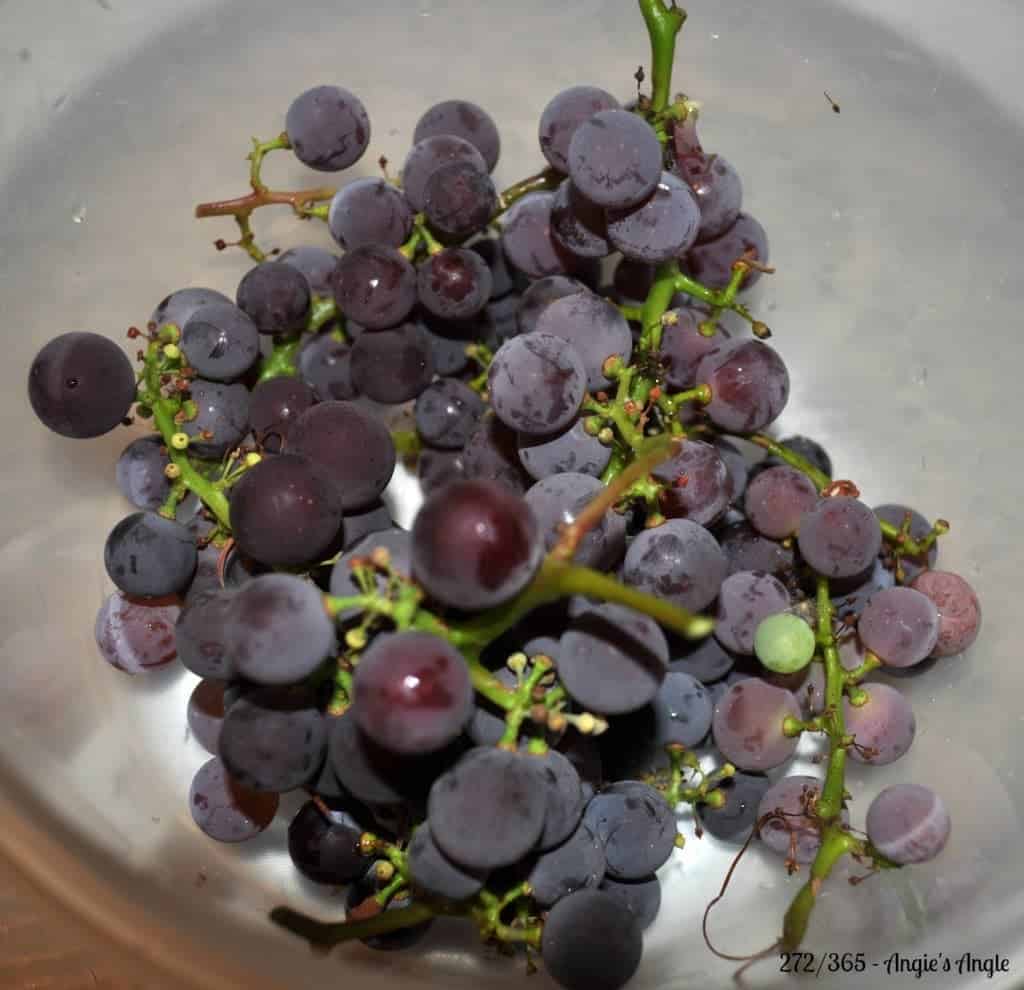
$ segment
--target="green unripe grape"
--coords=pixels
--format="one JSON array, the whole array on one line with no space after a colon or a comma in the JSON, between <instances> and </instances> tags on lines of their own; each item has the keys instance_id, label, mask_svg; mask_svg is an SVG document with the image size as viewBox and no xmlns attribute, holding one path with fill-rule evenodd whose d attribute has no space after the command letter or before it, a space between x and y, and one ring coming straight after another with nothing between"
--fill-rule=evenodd
<instances>
[{"instance_id":1,"label":"green unripe grape","mask_svg":"<svg viewBox=\"0 0 1024 990\"><path fill-rule=\"evenodd\" d=\"M795 673L805 668L812 660L815 649L815 638L813 630L804 620L790 613L781 613L765 618L759 625L755 634L754 647L756 655L762 664L771 671L784 674Z\"/></svg>"}]
</instances>

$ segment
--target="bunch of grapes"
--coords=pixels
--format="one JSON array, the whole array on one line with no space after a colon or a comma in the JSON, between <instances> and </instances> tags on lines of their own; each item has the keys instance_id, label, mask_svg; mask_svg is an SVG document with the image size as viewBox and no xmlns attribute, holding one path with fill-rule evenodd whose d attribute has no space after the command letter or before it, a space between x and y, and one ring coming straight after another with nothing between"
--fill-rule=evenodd
<instances>
[{"instance_id":1,"label":"bunch of grapes","mask_svg":"<svg viewBox=\"0 0 1024 990\"><path fill-rule=\"evenodd\" d=\"M769 270L766 232L743 208L738 172L698 141L696 104L670 94L667 70L684 14L661 0L639 0L655 52L652 92L628 104L590 84L556 93L538 119L544 170L500 192L491 177L501 150L497 123L470 100L441 102L420 118L399 177L359 177L339 189L273 193L259 179L263 156L287 148L315 171L350 169L370 148L371 124L361 99L341 86L317 86L292 101L280 137L253 145L251 193L196 211L238 220L241 244L255 261L231 299L211 289L185 288L166 296L136 340L140 372L108 337L76 331L46 344L29 371L29 400L42 423L64 437L98 437L133 417L156 428L125 447L116 481L135 509L112 529L103 552L114 590L96 616L96 641L106 661L132 675L178 661L200 678L188 704L188 726L210 754L187 795L194 822L214 841L243 842L269 826L282 793L303 789L309 798L287 830L295 868L317 884L349 886L345 921L319 923L282 906L272 920L323 948L354 937L382 951L416 945L438 915L466 917L486 941L525 948L568 990L622 987L640 965L643 935L661 905L657 872L681 845L675 810L689 803L702 830L742 847L752 833L794 872L811 863L822 877L846 854L875 871L931 859L944 848L951 822L939 795L910 783L886 788L867 809L865 832L851 827L843 783L845 759L885 766L912 746L916 720L904 696L872 675L962 653L979 634L981 606L963 578L937 569L937 538L949 528L901 505L868 506L852 481L833 481L830 457L813 439L767 435L790 396L790 376L765 327L738 298ZM278 202L326 223L341 254L307 245L265 255L252 234L252 212ZM409 531L396 525L383 498L401 457L415 466L425 499ZM824 734L830 755L823 779L783 773L804 733ZM818 891L815 881L792 904L779 946L799 945Z\"/></svg>"}]
</instances>

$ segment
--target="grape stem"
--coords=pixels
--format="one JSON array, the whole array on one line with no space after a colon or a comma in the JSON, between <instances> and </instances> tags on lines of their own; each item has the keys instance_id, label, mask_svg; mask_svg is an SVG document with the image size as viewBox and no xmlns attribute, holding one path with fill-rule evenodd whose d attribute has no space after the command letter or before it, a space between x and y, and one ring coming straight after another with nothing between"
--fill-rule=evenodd
<instances>
[{"instance_id":1,"label":"grape stem","mask_svg":"<svg viewBox=\"0 0 1024 990\"><path fill-rule=\"evenodd\" d=\"M686 19L686 12L677 7L674 0L669 5L662 0L639 0L639 5L651 40L651 70L652 84L651 111L655 114L662 114L669 105L676 41Z\"/></svg>"},{"instance_id":2,"label":"grape stem","mask_svg":"<svg viewBox=\"0 0 1024 990\"><path fill-rule=\"evenodd\" d=\"M492 222L496 221L514 203L528 194L534 192L556 190L565 177L553 168L549 168L517 182L499 194L496 211L492 217Z\"/></svg>"}]
</instances>

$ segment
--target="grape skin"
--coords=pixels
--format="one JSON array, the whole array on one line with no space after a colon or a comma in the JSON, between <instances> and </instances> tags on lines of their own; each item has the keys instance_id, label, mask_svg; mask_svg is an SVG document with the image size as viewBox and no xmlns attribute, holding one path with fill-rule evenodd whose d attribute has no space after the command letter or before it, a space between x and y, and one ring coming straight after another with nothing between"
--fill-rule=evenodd
<instances>
[{"instance_id":1,"label":"grape skin","mask_svg":"<svg viewBox=\"0 0 1024 990\"><path fill-rule=\"evenodd\" d=\"M837 496L820 500L816 506L801 517L798 533L798 545L802 556L816 572L830 578L847 578L862 574L870 567L881 549L882 538L877 519L870 509L863 503L849 496Z\"/></svg>"},{"instance_id":2,"label":"grape skin","mask_svg":"<svg viewBox=\"0 0 1024 990\"><path fill-rule=\"evenodd\" d=\"M610 243L626 257L648 264L659 264L677 257L689 249L696 240L701 220L700 208L694 195L686 184L669 172L662 172L654 192L638 206L629 209L608 211L607 232Z\"/></svg>"},{"instance_id":3,"label":"grape skin","mask_svg":"<svg viewBox=\"0 0 1024 990\"><path fill-rule=\"evenodd\" d=\"M879 592L872 597L860 616L857 627L858 633L863 644L888 665L895 667L909 667L919 663L930 655L937 644L940 631L940 618L934 602L921 592L912 588L894 587Z\"/></svg>"},{"instance_id":4,"label":"grape skin","mask_svg":"<svg viewBox=\"0 0 1024 990\"><path fill-rule=\"evenodd\" d=\"M543 852L550 851L569 839L581 821L585 805L580 777L574 765L562 753L550 748L546 753L535 758L546 800L545 823L536 847Z\"/></svg>"},{"instance_id":5,"label":"grape skin","mask_svg":"<svg viewBox=\"0 0 1024 990\"><path fill-rule=\"evenodd\" d=\"M192 315L202 307L214 303L229 303L233 301L222 293L208 288L193 287L175 291L164 298L153 311L149 322L155 323L158 329L171 323L181 329Z\"/></svg>"},{"instance_id":6,"label":"grape skin","mask_svg":"<svg viewBox=\"0 0 1024 990\"><path fill-rule=\"evenodd\" d=\"M331 279L338 260L338 256L323 248L311 245L300 245L283 252L277 259L280 263L294 268L306 278L310 292L322 297L332 295Z\"/></svg>"},{"instance_id":7,"label":"grape skin","mask_svg":"<svg viewBox=\"0 0 1024 990\"><path fill-rule=\"evenodd\" d=\"M807 802L819 798L821 784L816 778L804 775L793 775L782 778L765 793L758 807L757 816L758 820L774 812L780 812L786 817L772 817L760 826L760 838L766 847L780 856L791 857L798 863L805 864L813 862L821 843L820 825L806 814ZM848 818L847 813L843 811L843 819Z\"/></svg>"},{"instance_id":8,"label":"grape skin","mask_svg":"<svg viewBox=\"0 0 1024 990\"><path fill-rule=\"evenodd\" d=\"M170 493L170 482L164 473L166 466L170 463L160 434L137 438L127 446L119 457L116 468L116 476L119 487L126 498L137 508L144 510L158 510Z\"/></svg>"},{"instance_id":9,"label":"grape skin","mask_svg":"<svg viewBox=\"0 0 1024 990\"><path fill-rule=\"evenodd\" d=\"M446 333L447 328L441 320L428 313L420 313L416 323L428 345L436 374L440 376L451 376L458 375L466 369L470 360L466 352L466 342Z\"/></svg>"},{"instance_id":10,"label":"grape skin","mask_svg":"<svg viewBox=\"0 0 1024 990\"><path fill-rule=\"evenodd\" d=\"M732 494L732 487L725 463L714 446L701 441L687 440L675 456L659 464L651 472L654 478L666 485L661 497L661 509L668 518L685 518L706 527L713 525L727 510Z\"/></svg>"},{"instance_id":11,"label":"grape skin","mask_svg":"<svg viewBox=\"0 0 1024 990\"><path fill-rule=\"evenodd\" d=\"M421 262L417 271L417 283L419 300L428 311L444 320L462 320L474 317L481 313L490 299L493 282L491 272L485 261L474 251L462 248L447 248Z\"/></svg>"},{"instance_id":12,"label":"grape skin","mask_svg":"<svg viewBox=\"0 0 1024 990\"><path fill-rule=\"evenodd\" d=\"M213 679L203 679L196 686L190 696L187 708L187 723L192 736L198 743L212 755L217 755L219 737L225 714L225 682Z\"/></svg>"},{"instance_id":13,"label":"grape skin","mask_svg":"<svg viewBox=\"0 0 1024 990\"><path fill-rule=\"evenodd\" d=\"M729 525L720 532L718 537L721 548L728 559L729 574L745 570L754 570L765 571L781 578L792 572L794 564L794 555L791 549L776 541L771 540L758 534L745 520Z\"/></svg>"},{"instance_id":14,"label":"grape skin","mask_svg":"<svg viewBox=\"0 0 1024 990\"><path fill-rule=\"evenodd\" d=\"M306 90L291 103L286 115L285 127L290 144L297 158L309 167L321 171L339 171L355 164L367 150L371 135L371 124L365 108L359 98L344 88L331 85L322 85Z\"/></svg>"},{"instance_id":15,"label":"grape skin","mask_svg":"<svg viewBox=\"0 0 1024 990\"><path fill-rule=\"evenodd\" d=\"M236 300L239 308L248 315L261 334L290 334L305 330L311 303L311 291L305 276L292 266L273 261L259 263L244 276L238 287ZM206 307L197 317L204 320L212 319L211 307Z\"/></svg>"},{"instance_id":16,"label":"grape skin","mask_svg":"<svg viewBox=\"0 0 1024 990\"><path fill-rule=\"evenodd\" d=\"M754 251L753 259L764 265L768 264L769 252L767 235L759 222L748 214L740 213L734 224L719 237L693 246L681 261L682 271L711 289L723 289L729 284L732 274L732 264L749 251ZM741 289L750 289L760 278L762 273L753 268L745 274L741 283Z\"/></svg>"},{"instance_id":17,"label":"grape skin","mask_svg":"<svg viewBox=\"0 0 1024 990\"><path fill-rule=\"evenodd\" d=\"M580 823L574 832L560 845L541 855L531 869L527 879L532 889L532 896L541 907L548 908L575 890L597 888L605 877L606 865L603 847L586 825Z\"/></svg>"},{"instance_id":18,"label":"grape skin","mask_svg":"<svg viewBox=\"0 0 1024 990\"><path fill-rule=\"evenodd\" d=\"M725 342L706 356L698 365L697 378L699 382L711 386L712 400L703 408L715 425L726 431L744 433L760 431L777 419L787 404L790 387L788 371L780 356L770 347L759 340L739 338Z\"/></svg>"},{"instance_id":19,"label":"grape skin","mask_svg":"<svg viewBox=\"0 0 1024 990\"><path fill-rule=\"evenodd\" d=\"M886 504L875 508L874 512L879 519L898 528L902 527L906 513L910 513L911 519L909 530L909 535L912 540L921 541L931 533L932 527L928 520L918 512L902 505ZM900 559L905 583L912 583L918 575L935 566L938 555L938 543L934 541L928 551L918 556L908 555L901 555Z\"/></svg>"},{"instance_id":20,"label":"grape skin","mask_svg":"<svg viewBox=\"0 0 1024 990\"><path fill-rule=\"evenodd\" d=\"M225 623L232 607L234 596L231 591L206 591L197 596L182 610L175 627L175 644L178 657L186 668L201 677L226 680L235 676L234 662L230 654L230 649L225 633Z\"/></svg>"},{"instance_id":21,"label":"grape skin","mask_svg":"<svg viewBox=\"0 0 1024 990\"><path fill-rule=\"evenodd\" d=\"M607 875L612 879L630 881L640 880L654 872L668 860L675 848L677 829L674 812L660 793L648 785L635 780L617 782L592 799L584 813L583 822L603 845L607 864Z\"/></svg>"},{"instance_id":22,"label":"grape skin","mask_svg":"<svg viewBox=\"0 0 1024 990\"><path fill-rule=\"evenodd\" d=\"M614 249L608 238L608 224L604 209L586 200L567 179L555 191L551 212L551 228L553 236L563 247L577 257L596 259L607 257Z\"/></svg>"},{"instance_id":23,"label":"grape skin","mask_svg":"<svg viewBox=\"0 0 1024 990\"><path fill-rule=\"evenodd\" d=\"M786 717L800 719L800 709L796 699L790 691L776 687L756 678L748 678L732 685L716 704L713 721L714 742L725 758L739 769L750 771L765 771L780 766L794 754L799 737L787 738L783 733L783 722Z\"/></svg>"},{"instance_id":24,"label":"grape skin","mask_svg":"<svg viewBox=\"0 0 1024 990\"><path fill-rule=\"evenodd\" d=\"M190 788L189 803L193 819L198 827L209 837L221 842L230 843L241 842L253 838L269 826L277 811L280 797L275 793L258 793L246 788L231 777L219 758L214 757L202 766L194 777Z\"/></svg>"},{"instance_id":25,"label":"grape skin","mask_svg":"<svg viewBox=\"0 0 1024 990\"><path fill-rule=\"evenodd\" d=\"M440 166L430 176L425 187L423 211L432 228L447 238L462 239L482 230L487 224L497 208L497 192L489 175L480 172L473 163L466 161L453 161Z\"/></svg>"},{"instance_id":26,"label":"grape skin","mask_svg":"<svg viewBox=\"0 0 1024 990\"><path fill-rule=\"evenodd\" d=\"M332 237L346 251L364 246L377 245L394 248L402 246L409 238L413 230L414 212L403 191L378 177L362 177L345 185L333 196L328 211L328 227ZM314 287L314 291L324 292Z\"/></svg>"},{"instance_id":27,"label":"grape skin","mask_svg":"<svg viewBox=\"0 0 1024 990\"><path fill-rule=\"evenodd\" d=\"M393 329L365 333L356 340L351 349L350 370L353 387L375 401L387 404L397 404L416 398L430 383L434 375L433 357L429 343L419 324L405 323Z\"/></svg>"},{"instance_id":28,"label":"grape skin","mask_svg":"<svg viewBox=\"0 0 1024 990\"><path fill-rule=\"evenodd\" d=\"M645 930L653 924L660 910L662 895L660 882L656 875L641 880L629 882L619 881L606 877L598 889L611 895L623 903L636 918L641 930Z\"/></svg>"},{"instance_id":29,"label":"grape skin","mask_svg":"<svg viewBox=\"0 0 1024 990\"><path fill-rule=\"evenodd\" d=\"M417 398L414 412L417 429L422 439L433 446L443 449L462 449L481 419L486 407L479 395L461 381L449 378L442 378L429 385Z\"/></svg>"},{"instance_id":30,"label":"grape skin","mask_svg":"<svg viewBox=\"0 0 1024 990\"><path fill-rule=\"evenodd\" d=\"M257 327L243 310L232 304L213 304L203 308L189 320L182 331L181 348L189 365L200 375L211 380L230 381L244 374L255 362L259 356L259 339Z\"/></svg>"},{"instance_id":31,"label":"grape skin","mask_svg":"<svg viewBox=\"0 0 1024 990\"><path fill-rule=\"evenodd\" d=\"M897 690L885 684L873 683L864 687L869 699L864 705L857 707L851 705L848 699L844 699L843 705L847 733L853 736L857 745L849 748L849 757L858 762L876 766L885 766L897 760L909 750L916 733L916 719L906 698ZM872 751L866 754L858 746Z\"/></svg>"},{"instance_id":32,"label":"grape skin","mask_svg":"<svg viewBox=\"0 0 1024 990\"><path fill-rule=\"evenodd\" d=\"M520 461L518 450L517 434L498 419L492 412L488 411L467 441L461 458L462 472L467 479L493 481L499 482L514 492L521 494L526 491L531 482Z\"/></svg>"},{"instance_id":33,"label":"grape skin","mask_svg":"<svg viewBox=\"0 0 1024 990\"><path fill-rule=\"evenodd\" d=\"M456 865L444 855L433 840L427 820L416 829L407 850L409 874L415 887L429 895L456 902L464 901L476 896L483 888L488 876L486 871L472 871Z\"/></svg>"},{"instance_id":34,"label":"grape skin","mask_svg":"<svg viewBox=\"0 0 1024 990\"><path fill-rule=\"evenodd\" d=\"M462 451L447 451L425 448L420 453L417 463L417 476L424 498L430 495L436 490L453 481L460 480L465 477Z\"/></svg>"},{"instance_id":35,"label":"grape skin","mask_svg":"<svg viewBox=\"0 0 1024 990\"><path fill-rule=\"evenodd\" d=\"M538 330L531 334L513 338L501 346L491 362L488 374L488 386L491 405L496 416L512 429L531 435L546 435L568 426L575 418L586 396L587 374L581 359L571 344L567 346L562 338Z\"/></svg>"},{"instance_id":36,"label":"grape skin","mask_svg":"<svg viewBox=\"0 0 1024 990\"><path fill-rule=\"evenodd\" d=\"M396 249L374 244L355 248L344 255L336 267L333 279L333 290L335 301L342 314L369 330L378 330L396 326L408 317L417 300L416 272L411 263Z\"/></svg>"},{"instance_id":37,"label":"grape skin","mask_svg":"<svg viewBox=\"0 0 1024 990\"><path fill-rule=\"evenodd\" d=\"M538 134L541 151L551 166L563 174L569 171L568 154L571 141L579 125L601 111L620 108L620 102L605 90L592 86L573 86L558 93L549 101L541 115Z\"/></svg>"},{"instance_id":38,"label":"grape skin","mask_svg":"<svg viewBox=\"0 0 1024 990\"><path fill-rule=\"evenodd\" d=\"M549 192L531 192L518 200L501 216L502 244L507 260L516 269L532 279L539 279L547 276L566 275L576 267L579 262L554 237L551 227L551 216L554 203L554 194Z\"/></svg>"},{"instance_id":39,"label":"grape skin","mask_svg":"<svg viewBox=\"0 0 1024 990\"><path fill-rule=\"evenodd\" d=\"M296 362L301 380L313 390L316 397L320 401L353 399L359 393L351 381L351 348L339 332L326 331L306 338L300 348Z\"/></svg>"},{"instance_id":40,"label":"grape skin","mask_svg":"<svg viewBox=\"0 0 1024 990\"><path fill-rule=\"evenodd\" d=\"M456 161L466 161L484 176L488 171L486 161L477 149L467 140L452 134L442 134L426 138L414 144L405 161L402 172L402 186L406 197L416 212L422 212L425 208L428 182L435 171L443 165Z\"/></svg>"},{"instance_id":41,"label":"grape skin","mask_svg":"<svg viewBox=\"0 0 1024 990\"><path fill-rule=\"evenodd\" d=\"M611 458L611 448L603 444L595 437L588 434L585 428L585 416L581 415L567 430L549 435L533 436L522 434L517 438L519 460L530 476L539 481L559 473L579 473L598 478L607 466Z\"/></svg>"},{"instance_id":42,"label":"grape skin","mask_svg":"<svg viewBox=\"0 0 1024 990\"><path fill-rule=\"evenodd\" d=\"M258 383L251 393L249 416L250 424L258 442L271 452L277 452L287 443L291 426L299 416L314 405L316 400L313 390L303 381L290 377L278 377Z\"/></svg>"},{"instance_id":43,"label":"grape skin","mask_svg":"<svg viewBox=\"0 0 1024 990\"><path fill-rule=\"evenodd\" d=\"M676 322L665 326L662 331L660 354L665 372L665 381L674 389L685 390L693 388L698 384L697 371L702 360L732 335L720 326L714 336L708 337L700 333L698 328L704 317L698 310L688 307L674 310Z\"/></svg>"},{"instance_id":44,"label":"grape skin","mask_svg":"<svg viewBox=\"0 0 1024 990\"><path fill-rule=\"evenodd\" d=\"M912 784L899 784L886 788L875 797L868 809L866 823L867 834L872 845L886 858L901 865L926 862L938 856L946 845L951 831L950 816L942 799L930 788Z\"/></svg>"},{"instance_id":45,"label":"grape skin","mask_svg":"<svg viewBox=\"0 0 1024 990\"><path fill-rule=\"evenodd\" d=\"M817 505L818 493L813 483L801 472L787 466L770 468L758 474L748 486L744 502L744 509L751 526L760 534L771 539L782 540L794 535L799 528L801 517Z\"/></svg>"},{"instance_id":46,"label":"grape skin","mask_svg":"<svg viewBox=\"0 0 1024 990\"><path fill-rule=\"evenodd\" d=\"M758 819L759 804L771 786L771 779L765 776L737 771L733 776L722 781L715 786L725 797L726 803L721 809L705 804L698 805L697 812L700 825L717 838L734 842L743 842Z\"/></svg>"},{"instance_id":47,"label":"grape skin","mask_svg":"<svg viewBox=\"0 0 1024 990\"><path fill-rule=\"evenodd\" d=\"M117 591L106 597L97 615L94 628L95 640L102 656L115 668L129 674L141 674L171 662L177 657L174 628L182 611L176 598L152 600L134 600Z\"/></svg>"},{"instance_id":48,"label":"grape skin","mask_svg":"<svg viewBox=\"0 0 1024 990\"><path fill-rule=\"evenodd\" d=\"M567 296L589 291L585 285L577 279L561 275L553 275L537 279L531 283L522 296L518 314L518 324L521 333L529 333L536 329L537 321L544 310L552 303Z\"/></svg>"},{"instance_id":49,"label":"grape skin","mask_svg":"<svg viewBox=\"0 0 1024 990\"><path fill-rule=\"evenodd\" d=\"M438 135L454 135L472 144L484 158L488 172L493 171L499 159L501 145L499 131L492 117L477 104L464 100L447 100L434 105L422 115L415 128L413 136L413 144Z\"/></svg>"},{"instance_id":50,"label":"grape skin","mask_svg":"<svg viewBox=\"0 0 1024 990\"><path fill-rule=\"evenodd\" d=\"M192 578L197 562L196 545L191 535L182 525L151 512L137 512L120 521L109 534L104 549L104 562L108 575L118 588L127 594L146 598L173 595L183 590Z\"/></svg>"},{"instance_id":51,"label":"grape skin","mask_svg":"<svg viewBox=\"0 0 1024 990\"><path fill-rule=\"evenodd\" d=\"M242 383L224 384L196 378L190 382L189 389L190 396L197 408L197 417L182 424L181 429L190 438L189 451L197 456L209 459L218 459L241 443L248 429L249 410L251 398L249 390Z\"/></svg>"},{"instance_id":52,"label":"grape skin","mask_svg":"<svg viewBox=\"0 0 1024 990\"><path fill-rule=\"evenodd\" d=\"M318 884L337 885L352 883L365 875L369 861L360 851L359 843L363 830L355 819L346 811L332 809L327 816L313 801L304 804L290 824L288 830L288 850L291 861L304 876Z\"/></svg>"},{"instance_id":53,"label":"grape skin","mask_svg":"<svg viewBox=\"0 0 1024 990\"><path fill-rule=\"evenodd\" d=\"M707 685L726 676L733 668L736 658L724 648L715 636L708 636L698 642L694 643L683 641L682 645L670 644L674 647L669 667L669 672L678 672L686 674Z\"/></svg>"},{"instance_id":54,"label":"grape skin","mask_svg":"<svg viewBox=\"0 0 1024 990\"><path fill-rule=\"evenodd\" d=\"M723 646L737 653L749 656L754 654L754 638L761 620L784 611L791 605L791 598L784 585L776 578L764 572L752 571L741 571L728 576L721 586L718 603L717 624L713 633Z\"/></svg>"},{"instance_id":55,"label":"grape skin","mask_svg":"<svg viewBox=\"0 0 1024 990\"><path fill-rule=\"evenodd\" d=\"M932 651L932 656L945 657L962 653L974 643L980 630L982 615L980 603L971 586L961 577L953 573L940 571L924 571L913 580L912 588L926 595L937 608L939 616L939 632L936 645Z\"/></svg>"}]
</instances>

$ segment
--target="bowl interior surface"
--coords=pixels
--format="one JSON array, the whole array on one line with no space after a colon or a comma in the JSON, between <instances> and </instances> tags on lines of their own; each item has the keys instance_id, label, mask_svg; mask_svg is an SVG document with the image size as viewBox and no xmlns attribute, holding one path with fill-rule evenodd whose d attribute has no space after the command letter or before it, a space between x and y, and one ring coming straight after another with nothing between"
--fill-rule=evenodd
<instances>
[{"instance_id":1,"label":"bowl interior surface","mask_svg":"<svg viewBox=\"0 0 1024 990\"><path fill-rule=\"evenodd\" d=\"M0 482L0 665L0 776L8 822L0 839L30 873L106 929L197 984L322 987L386 974L387 986L521 986L524 970L478 950L457 924L438 924L420 953L391 957L352 945L323 960L267 922L266 911L283 902L329 918L341 901L300 881L287 859L285 836L294 795L262 838L239 848L217 846L194 829L185 803L191 775L208 757L186 730L185 703L196 679L179 668L130 679L101 662L91 635L95 613L110 587L101 563L104 536L128 509L114 487L113 467L128 433L80 443L50 435L34 420L25 398L25 370L43 342L64 330L94 330L120 340L170 291L192 284L232 291L246 268L242 252L216 253L212 239L233 235L230 221L194 221L196 202L243 193L249 138L279 133L290 98L311 85L337 81L365 99L374 129L370 153L341 180L374 173L381 154L398 170L420 113L437 100L462 96L484 105L500 124L504 148L495 179L503 187L541 166L535 125L548 98L565 86L593 82L628 100L648 46L636 5L626 0L502 4L449 0L324 0L152 3L144 13L99 0L65 15L63 4L14 1L0 61L11 113L0 131L0 299L6 351L0 407L10 443ZM771 327L794 384L779 434L805 433L826 444L839 476L855 479L869 505L898 501L953 523L938 562L972 582L986 610L982 637L969 653L897 681L917 711L918 734L910 754L886 769L851 769L852 822L860 827L870 798L888 784L909 780L933 786L951 807L954 835L939 861L852 887L839 875L825 887L806 945L815 951L865 952L868 972L829 976L833 986L896 985L914 978L871 965L895 953L1012 957L1019 974L1024 858L1013 855L1024 801L1024 775L1016 777L1024 680L1014 652L1019 581L1019 376L1024 349L1019 325L1022 113L985 82L984 52L928 41L840 4L801 0L780 4L694 2L679 48L673 87L703 102L701 138L741 171L748 208L768 229L777 274L763 279L750 304ZM729 986L735 965L716 959L701 942L700 921L736 850L707 836L698 840L684 815L687 845L665 868L665 907L648 937L636 987ZM770 945L799 882L755 848L710 922L716 945L737 955ZM330 244L322 225L301 225L284 211L263 211L255 225L264 245ZM276 187L295 188L322 180L283 154L264 173ZM992 17L993 46L1020 24L1012 9L993 2L975 8ZM751 985L788 986L776 958L750 971ZM416 497L406 477L391 492L401 522L408 524ZM935 986L988 982L953 968L929 979ZM794 771L821 774L814 747L802 745Z\"/></svg>"}]
</instances>

